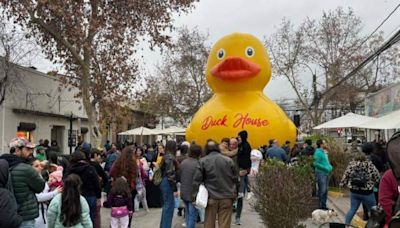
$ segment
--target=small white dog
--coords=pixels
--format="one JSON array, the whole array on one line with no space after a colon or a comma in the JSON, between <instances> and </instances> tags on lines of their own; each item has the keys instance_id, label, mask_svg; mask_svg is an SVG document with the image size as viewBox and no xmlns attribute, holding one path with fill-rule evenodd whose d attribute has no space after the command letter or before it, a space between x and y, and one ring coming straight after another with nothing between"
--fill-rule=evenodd
<instances>
[{"instance_id":1,"label":"small white dog","mask_svg":"<svg viewBox=\"0 0 400 228\"><path fill-rule=\"evenodd\" d=\"M317 209L312 212L312 220L314 224L320 223L327 222L328 219L334 216L338 216L337 212L335 210L331 209L327 210Z\"/></svg>"}]
</instances>

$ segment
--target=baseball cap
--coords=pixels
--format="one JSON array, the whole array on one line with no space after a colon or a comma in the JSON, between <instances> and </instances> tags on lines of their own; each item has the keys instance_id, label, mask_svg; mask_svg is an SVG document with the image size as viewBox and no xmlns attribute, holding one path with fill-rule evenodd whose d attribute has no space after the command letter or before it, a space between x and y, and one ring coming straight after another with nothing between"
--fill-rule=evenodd
<instances>
[{"instance_id":1,"label":"baseball cap","mask_svg":"<svg viewBox=\"0 0 400 228\"><path fill-rule=\"evenodd\" d=\"M9 146L11 148L15 148L22 147L33 148L31 149L35 148L35 144L32 143L25 139L26 138L16 137L18 138L14 138L10 141Z\"/></svg>"}]
</instances>

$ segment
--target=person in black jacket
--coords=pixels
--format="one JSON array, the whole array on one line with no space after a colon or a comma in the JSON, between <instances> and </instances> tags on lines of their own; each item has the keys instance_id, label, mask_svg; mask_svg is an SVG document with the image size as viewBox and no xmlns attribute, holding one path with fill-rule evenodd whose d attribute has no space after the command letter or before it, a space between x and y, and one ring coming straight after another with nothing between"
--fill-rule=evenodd
<instances>
[{"instance_id":1,"label":"person in black jacket","mask_svg":"<svg viewBox=\"0 0 400 228\"><path fill-rule=\"evenodd\" d=\"M90 209L90 215L92 222L94 222L96 213L97 199L101 199L101 191L99 179L95 168L91 165L89 163L86 159L85 154L79 151L75 151L71 156L71 164L68 169L66 173L65 177L71 174L76 174L81 178L82 182L81 190L83 195L87 201Z\"/></svg>"},{"instance_id":2,"label":"person in black jacket","mask_svg":"<svg viewBox=\"0 0 400 228\"><path fill-rule=\"evenodd\" d=\"M248 134L246 130L239 132L238 137L239 135L239 143L237 159L238 169L239 167L240 184L238 194L236 217L235 223L236 225L240 225L241 224L240 219L241 214L243 205L243 199L245 192L246 189L248 189L247 186L248 181L247 176L250 170L251 166L251 161L250 157L252 148L251 147L247 140L248 136Z\"/></svg>"},{"instance_id":3,"label":"person in black jacket","mask_svg":"<svg viewBox=\"0 0 400 228\"><path fill-rule=\"evenodd\" d=\"M6 187L8 181L9 173L9 166L7 160L0 159L0 223L2 227L14 228L18 228L22 222L22 217L18 215L17 210L17 204L14 196Z\"/></svg>"}]
</instances>

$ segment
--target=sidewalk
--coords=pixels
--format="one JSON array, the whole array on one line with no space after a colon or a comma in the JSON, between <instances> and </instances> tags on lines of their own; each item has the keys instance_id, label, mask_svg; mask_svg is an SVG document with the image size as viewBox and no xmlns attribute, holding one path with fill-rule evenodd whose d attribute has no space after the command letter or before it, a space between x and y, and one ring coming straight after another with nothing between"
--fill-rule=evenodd
<instances>
[{"instance_id":1,"label":"sidewalk","mask_svg":"<svg viewBox=\"0 0 400 228\"><path fill-rule=\"evenodd\" d=\"M338 213L339 214L338 218L340 222L344 223L345 217L350 208L350 198L349 193L348 193L329 192L328 197L328 203L330 204L331 208L335 209ZM356 214L354 217L351 224L360 228L364 228L366 223L366 222L362 220L359 216L360 214L362 217L363 210L361 204Z\"/></svg>"}]
</instances>

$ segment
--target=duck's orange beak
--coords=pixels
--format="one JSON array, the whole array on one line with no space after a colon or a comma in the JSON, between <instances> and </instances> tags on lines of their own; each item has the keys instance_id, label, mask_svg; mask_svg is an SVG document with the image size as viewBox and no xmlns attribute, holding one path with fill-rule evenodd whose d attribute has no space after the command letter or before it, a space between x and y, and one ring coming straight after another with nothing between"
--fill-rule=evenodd
<instances>
[{"instance_id":1,"label":"duck's orange beak","mask_svg":"<svg viewBox=\"0 0 400 228\"><path fill-rule=\"evenodd\" d=\"M211 74L216 77L222 80L235 80L249 78L256 76L260 71L260 67L257 64L250 61L244 58L240 57L228 57L227 59L213 67L211 71Z\"/></svg>"}]
</instances>

